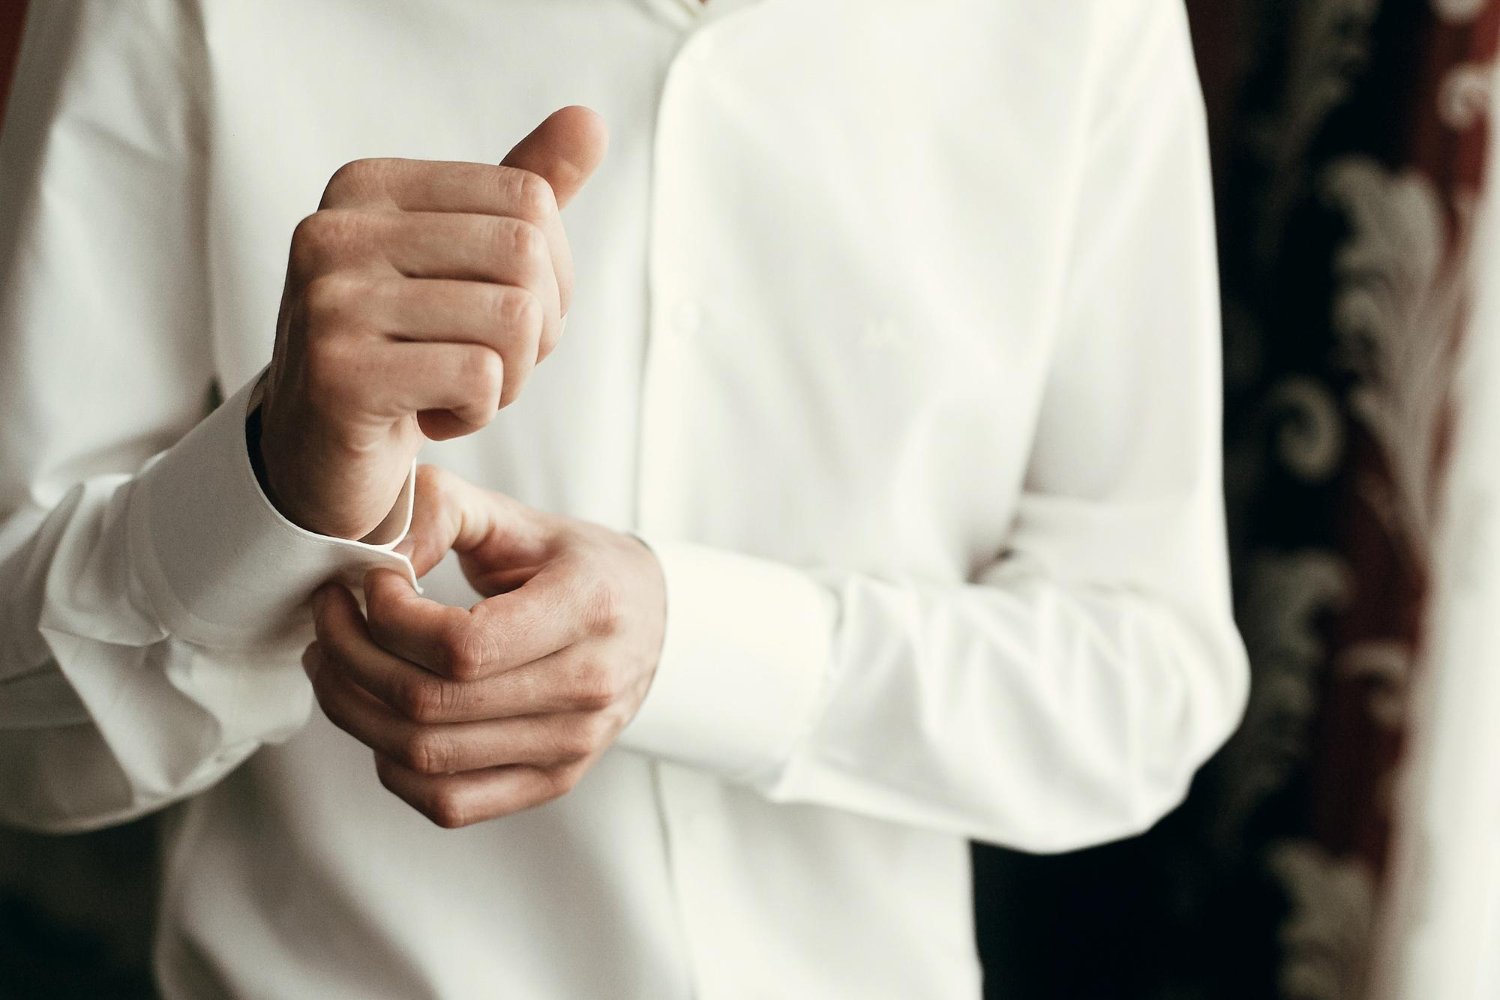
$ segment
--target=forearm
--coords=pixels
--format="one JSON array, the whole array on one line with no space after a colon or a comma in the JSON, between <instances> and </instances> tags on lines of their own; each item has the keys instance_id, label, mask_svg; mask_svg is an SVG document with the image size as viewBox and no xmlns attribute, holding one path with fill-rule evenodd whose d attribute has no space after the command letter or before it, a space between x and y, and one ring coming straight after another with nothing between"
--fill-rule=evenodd
<instances>
[{"instance_id":1,"label":"forearm","mask_svg":"<svg viewBox=\"0 0 1500 1000\"><path fill-rule=\"evenodd\" d=\"M0 818L17 824L66 829L112 822L161 806L215 781L260 745L286 737L304 722L312 701L297 658L311 631L306 601L314 586L342 572L354 580L373 564L410 568L387 548L312 536L279 517L255 484L243 435L244 390L137 475L102 475L77 484L49 511L20 511L7 523L3 573L10 584L3 599L5 647L0 662L0 783L7 789Z\"/></svg>"}]
</instances>

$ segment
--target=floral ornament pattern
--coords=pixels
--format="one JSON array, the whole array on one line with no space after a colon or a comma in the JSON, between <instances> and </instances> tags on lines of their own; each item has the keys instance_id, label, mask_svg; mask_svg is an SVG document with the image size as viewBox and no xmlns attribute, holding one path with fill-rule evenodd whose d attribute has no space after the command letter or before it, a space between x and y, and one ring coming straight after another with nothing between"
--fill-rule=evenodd
<instances>
[{"instance_id":1,"label":"floral ornament pattern","mask_svg":"<svg viewBox=\"0 0 1500 1000\"><path fill-rule=\"evenodd\" d=\"M1334 258L1339 287L1333 303L1333 326L1341 355L1358 380L1348 393L1352 413L1376 441L1384 460L1383 474L1365 476L1357 487L1405 551L1425 565L1440 502L1439 425L1449 411L1450 391L1456 371L1459 322L1468 300L1469 221L1473 214L1467 197L1455 204L1464 233L1456 246L1449 239L1442 202L1433 182L1415 170L1395 176L1367 157L1350 157L1332 163L1326 174L1325 193L1348 221L1353 233Z\"/></svg>"},{"instance_id":2,"label":"floral ornament pattern","mask_svg":"<svg viewBox=\"0 0 1500 1000\"><path fill-rule=\"evenodd\" d=\"M1500 0L1188 0L1205 77L1228 91L1208 94L1216 163L1226 344L1225 465L1237 617L1252 663L1253 687L1242 728L1200 774L1186 803L1143 837L1061 858L1027 858L986 850L976 851L980 901L991 892L1028 918L1008 923L980 907L990 997L1145 1000L1374 1000L1376 946L1400 931L1400 884L1424 871L1423 844L1408 842L1399 879L1393 868L1401 822L1393 795L1411 737L1410 690L1429 665L1425 629L1437 528L1453 516L1445 507L1446 460L1454 429L1453 388L1472 297L1471 230L1487 175L1485 154L1500 24Z\"/></svg>"},{"instance_id":3,"label":"floral ornament pattern","mask_svg":"<svg viewBox=\"0 0 1500 1000\"><path fill-rule=\"evenodd\" d=\"M1439 17L1446 21L1453 22L1462 22L1472 20L1478 16L1485 6L1484 0L1433 0L1433 7Z\"/></svg>"},{"instance_id":4,"label":"floral ornament pattern","mask_svg":"<svg viewBox=\"0 0 1500 1000\"><path fill-rule=\"evenodd\" d=\"M1329 389L1314 379L1292 375L1278 383L1267 396L1267 408L1274 416L1277 429L1276 456L1286 471L1308 482L1323 482L1336 472L1343 457L1346 441L1343 420L1336 398Z\"/></svg>"},{"instance_id":5,"label":"floral ornament pattern","mask_svg":"<svg viewBox=\"0 0 1500 1000\"><path fill-rule=\"evenodd\" d=\"M1292 900L1291 913L1278 934L1287 958L1277 974L1281 1000L1358 1000L1363 994L1375 908L1375 878L1362 862L1333 858L1317 845L1307 841L1291 841L1276 845L1269 854L1268 867L1285 885Z\"/></svg>"},{"instance_id":6,"label":"floral ornament pattern","mask_svg":"<svg viewBox=\"0 0 1500 1000\"><path fill-rule=\"evenodd\" d=\"M1221 762L1237 779L1221 787L1212 835L1216 847L1227 855L1245 846L1244 828L1263 800L1283 789L1308 756L1311 730L1324 681L1322 672L1327 659L1327 644L1319 629L1320 620L1346 603L1350 588L1347 564L1330 550L1310 550L1288 555L1269 553L1258 557L1248 577L1249 587L1242 604L1243 638L1258 672L1243 724L1221 753Z\"/></svg>"},{"instance_id":7,"label":"floral ornament pattern","mask_svg":"<svg viewBox=\"0 0 1500 1000\"><path fill-rule=\"evenodd\" d=\"M1438 105L1440 118L1449 128L1460 131L1474 127L1489 111L1494 83L1494 68L1491 64L1463 63L1452 68L1445 79L1439 93Z\"/></svg>"},{"instance_id":8,"label":"floral ornament pattern","mask_svg":"<svg viewBox=\"0 0 1500 1000\"><path fill-rule=\"evenodd\" d=\"M1266 267L1274 261L1289 211L1304 192L1310 167L1307 150L1317 137L1329 115L1348 99L1370 56L1369 34L1379 8L1379 0L1313 0L1292 5L1286 60L1287 83L1282 90L1283 99L1275 111L1264 116L1254 134L1258 157L1268 165L1270 181L1264 195L1256 252Z\"/></svg>"}]
</instances>

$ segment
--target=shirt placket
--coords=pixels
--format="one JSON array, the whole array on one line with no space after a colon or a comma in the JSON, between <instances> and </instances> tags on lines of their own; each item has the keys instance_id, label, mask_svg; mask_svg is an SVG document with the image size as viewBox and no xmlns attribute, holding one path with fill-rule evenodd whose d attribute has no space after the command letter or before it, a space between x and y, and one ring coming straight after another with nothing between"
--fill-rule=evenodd
<instances>
[{"instance_id":1,"label":"shirt placket","mask_svg":"<svg viewBox=\"0 0 1500 1000\"><path fill-rule=\"evenodd\" d=\"M715 332L713 290L704 287L691 252L712 235L704 219L694 217L684 196L695 182L685 151L694 138L686 100L712 62L718 21L730 2L714 11L706 10L686 22L683 41L668 69L659 100L653 143L648 259L649 321L644 359L637 476L637 522L641 532L674 536L689 523L693 470L687 468L681 435L692 434L692 415L683 411L681 387L694 376L695 349ZM654 764L657 797L667 838L672 885L697 1000L720 1000L735 991L715 979L716 954L726 944L715 912L723 845L716 833L722 821L718 790L710 777L661 759Z\"/></svg>"}]
</instances>

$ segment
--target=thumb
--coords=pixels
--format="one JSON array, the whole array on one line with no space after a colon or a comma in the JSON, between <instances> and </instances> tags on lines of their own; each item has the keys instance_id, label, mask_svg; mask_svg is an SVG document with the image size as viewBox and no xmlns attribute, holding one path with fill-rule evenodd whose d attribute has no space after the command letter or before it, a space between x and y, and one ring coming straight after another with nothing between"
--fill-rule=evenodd
<instances>
[{"instance_id":1,"label":"thumb","mask_svg":"<svg viewBox=\"0 0 1500 1000\"><path fill-rule=\"evenodd\" d=\"M408 556L418 577L424 576L452 550L464 557L466 574L471 568L490 571L518 564L525 565L542 561L550 536L540 515L511 498L480 489L438 466L422 465L417 468L411 528L395 551Z\"/></svg>"},{"instance_id":2,"label":"thumb","mask_svg":"<svg viewBox=\"0 0 1500 1000\"><path fill-rule=\"evenodd\" d=\"M608 131L603 119L595 112L583 106L571 105L555 111L510 150L500 165L528 170L541 176L551 185L559 208L564 207L581 188L603 159L608 145Z\"/></svg>"},{"instance_id":3,"label":"thumb","mask_svg":"<svg viewBox=\"0 0 1500 1000\"><path fill-rule=\"evenodd\" d=\"M413 494L413 507L410 527L404 539L395 547L395 551L410 558L417 578L424 576L436 566L466 531L466 506L464 494L471 487L466 482L436 466L422 465L417 468Z\"/></svg>"}]
</instances>

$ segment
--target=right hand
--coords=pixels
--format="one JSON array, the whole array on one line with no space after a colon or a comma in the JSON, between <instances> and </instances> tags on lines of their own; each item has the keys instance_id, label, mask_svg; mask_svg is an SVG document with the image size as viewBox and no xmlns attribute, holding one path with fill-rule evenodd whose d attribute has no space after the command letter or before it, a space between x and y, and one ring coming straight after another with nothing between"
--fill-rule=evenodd
<instances>
[{"instance_id":1,"label":"right hand","mask_svg":"<svg viewBox=\"0 0 1500 1000\"><path fill-rule=\"evenodd\" d=\"M602 119L586 108L571 106L556 111L512 149L500 165L392 159L355 160L333 174L317 212L300 222L293 235L276 339L262 404L261 458L271 499L286 518L313 532L361 539L378 527L394 507L423 441L453 438L480 429L517 396L535 364L549 353L559 337L572 292L572 262L559 213L601 162L608 139Z\"/></svg>"}]
</instances>

